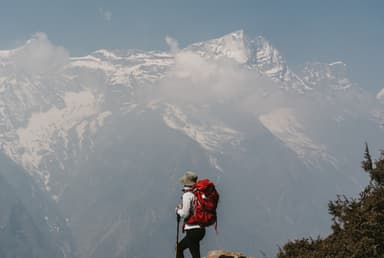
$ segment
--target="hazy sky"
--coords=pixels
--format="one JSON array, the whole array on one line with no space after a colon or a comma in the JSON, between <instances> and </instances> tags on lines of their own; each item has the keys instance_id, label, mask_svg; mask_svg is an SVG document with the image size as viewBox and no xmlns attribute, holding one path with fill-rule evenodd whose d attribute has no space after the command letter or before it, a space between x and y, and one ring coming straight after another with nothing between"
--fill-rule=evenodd
<instances>
[{"instance_id":1,"label":"hazy sky","mask_svg":"<svg viewBox=\"0 0 384 258\"><path fill-rule=\"evenodd\" d=\"M164 40L167 35L178 40L181 47L196 42L215 38L242 28L251 37L261 35L267 38L282 54L290 66L302 64L308 61L330 62L342 59L348 66L350 78L366 88L376 91L384 87L384 67L382 63L384 59L384 1L376 0L359 1L355 0L311 0L273 1L249 0L193 0L188 1L174 0L133 1L129 0L84 0L70 1L40 0L10 1L0 0L0 49L7 49L16 47L37 32L43 32L56 44L68 49L73 56L86 54L99 48L116 49L126 49L163 50L169 48Z\"/></svg>"}]
</instances>

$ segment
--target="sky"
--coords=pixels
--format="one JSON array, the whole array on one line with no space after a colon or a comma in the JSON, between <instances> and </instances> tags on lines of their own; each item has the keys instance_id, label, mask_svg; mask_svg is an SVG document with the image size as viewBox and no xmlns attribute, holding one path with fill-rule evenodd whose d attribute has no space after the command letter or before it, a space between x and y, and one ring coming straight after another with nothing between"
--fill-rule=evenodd
<instances>
[{"instance_id":1,"label":"sky","mask_svg":"<svg viewBox=\"0 0 384 258\"><path fill-rule=\"evenodd\" d=\"M355 0L324 0L320 1L312 0L271 1L251 0L196 0L192 1L174 0L150 0L131 1L116 0L112 1L102 0L69 0L65 1L51 0L16 0L10 1L0 0L0 49L10 49L19 46L37 32L44 32L52 42L67 49L72 56L84 55L101 48L114 49L169 50L165 38L169 36L177 40L181 48L196 42L212 39L242 28L249 37L264 36L278 49L291 67L314 61L325 62L342 61L347 64L349 77L361 86L374 92L384 88L384 67L381 62L384 58L384 1L376 0L359 1Z\"/></svg>"}]
</instances>

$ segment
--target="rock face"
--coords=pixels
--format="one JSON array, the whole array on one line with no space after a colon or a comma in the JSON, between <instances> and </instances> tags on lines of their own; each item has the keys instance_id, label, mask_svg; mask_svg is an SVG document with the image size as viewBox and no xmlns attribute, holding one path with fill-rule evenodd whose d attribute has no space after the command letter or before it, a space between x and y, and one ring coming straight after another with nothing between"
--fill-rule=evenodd
<instances>
[{"instance_id":1,"label":"rock face","mask_svg":"<svg viewBox=\"0 0 384 258\"><path fill-rule=\"evenodd\" d=\"M237 252L228 251L224 250L213 250L215 251L210 251L207 256L204 257L207 258L252 258L252 257L244 255L244 254Z\"/></svg>"}]
</instances>

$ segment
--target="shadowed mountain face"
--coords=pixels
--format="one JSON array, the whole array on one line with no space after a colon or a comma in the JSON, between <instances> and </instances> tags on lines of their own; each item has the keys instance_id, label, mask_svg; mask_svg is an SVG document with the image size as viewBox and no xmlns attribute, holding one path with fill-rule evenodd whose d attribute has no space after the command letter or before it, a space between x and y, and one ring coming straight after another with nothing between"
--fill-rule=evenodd
<instances>
[{"instance_id":1,"label":"shadowed mountain face","mask_svg":"<svg viewBox=\"0 0 384 258\"><path fill-rule=\"evenodd\" d=\"M171 53L133 50L125 51L98 50L85 57L70 57L66 50L53 45L44 35L37 35L19 49L0 52L0 136L2 152L26 170L13 167L5 170L1 180L8 198L1 199L8 208L4 220L16 219L21 229L28 229L29 234L40 232L41 238L31 238L29 248L40 248L47 236L49 247L41 247L46 252L66 250L69 258L72 253L70 227L78 258L169 257L173 254L176 229L174 209L181 195L178 179L186 170L194 170L202 177L208 177L216 183L221 195L219 207L219 236L209 230L202 246L203 254L212 249L240 250L252 255L263 251L270 255L277 251L275 246L297 236L325 234L328 230L327 202L337 194L356 194L367 181L359 170L363 143L383 136L383 104L371 94L364 91L348 79L346 67L342 62L306 64L301 71L294 72L277 50L263 37L251 39L240 30L217 39L190 45L184 49L173 49ZM27 55L36 48L44 54L39 57ZM35 65L22 62L26 58ZM20 180L29 187L20 187ZM3 163L10 164L4 157Z\"/></svg>"},{"instance_id":2,"label":"shadowed mountain face","mask_svg":"<svg viewBox=\"0 0 384 258\"><path fill-rule=\"evenodd\" d=\"M19 167L2 155L0 155L0 204L1 208L0 219L0 256L8 258L15 257L25 258L32 257L41 258L60 257L73 257L74 253L71 236L69 229L66 225L64 219L58 214L56 205L54 205L47 194L42 192L33 180Z\"/></svg>"}]
</instances>

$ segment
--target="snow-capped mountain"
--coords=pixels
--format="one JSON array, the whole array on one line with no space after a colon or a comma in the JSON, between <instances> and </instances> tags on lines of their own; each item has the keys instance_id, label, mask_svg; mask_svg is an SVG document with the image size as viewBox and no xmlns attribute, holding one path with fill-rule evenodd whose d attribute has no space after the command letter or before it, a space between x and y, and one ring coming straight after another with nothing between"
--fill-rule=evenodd
<instances>
[{"instance_id":1,"label":"snow-capped mountain","mask_svg":"<svg viewBox=\"0 0 384 258\"><path fill-rule=\"evenodd\" d=\"M277 49L272 46L264 37L259 36L254 39L251 39L246 36L243 30L241 30L226 35L220 38L193 44L186 49L197 53L204 57L216 59L229 58L240 64L246 65L251 69L255 70L261 74L270 78L280 83L280 86L285 88L290 87L295 89L300 92L310 89L298 76L289 69L284 59Z\"/></svg>"},{"instance_id":2,"label":"snow-capped mountain","mask_svg":"<svg viewBox=\"0 0 384 258\"><path fill-rule=\"evenodd\" d=\"M125 257L128 252L133 257L153 257L153 253L168 255L167 239L158 234L168 228L172 203L163 204L178 194L175 184L179 175L190 168L216 180L225 193L223 199L223 232L240 230L246 238L259 240L260 249L272 251L278 241L284 241L287 237L304 232L316 235L327 230L326 210L322 207L335 193L356 192L364 182L358 171L363 142L382 137L383 106L380 102L381 94L374 96L362 90L348 78L346 65L339 61L330 64L318 63L307 64L300 71L293 71L276 48L262 36L251 38L242 31L236 31L219 38L192 44L184 48L167 52L132 50L98 50L82 57L71 57L66 50L51 43L45 35L38 34L17 49L0 51L0 145L2 152L25 169L59 206L73 231L79 257ZM229 246L237 241L225 233L215 244ZM145 243L151 239L163 239L154 250L147 250ZM252 254L253 242L242 241L242 246L236 248ZM238 225L231 224L231 216L242 222ZM257 232L269 232L268 237Z\"/></svg>"},{"instance_id":3,"label":"snow-capped mountain","mask_svg":"<svg viewBox=\"0 0 384 258\"><path fill-rule=\"evenodd\" d=\"M259 119L263 125L297 154L307 165L316 166L322 161L326 161L335 166L335 158L328 153L325 145L313 142L313 140L306 134L305 129L297 120L293 111L288 109L277 109L270 113L261 115Z\"/></svg>"},{"instance_id":4,"label":"snow-capped mountain","mask_svg":"<svg viewBox=\"0 0 384 258\"><path fill-rule=\"evenodd\" d=\"M106 75L107 83L110 85L123 85L127 87L133 87L138 83L152 83L162 78L165 74L169 66L173 64L173 58L169 53L155 52L154 51L148 52L137 50L128 51L124 53L120 51L110 51L103 49L94 52L87 56L83 57L72 58L68 68L90 70L102 71Z\"/></svg>"},{"instance_id":5,"label":"snow-capped mountain","mask_svg":"<svg viewBox=\"0 0 384 258\"><path fill-rule=\"evenodd\" d=\"M321 63L311 63L306 65L303 70L301 74L300 74L303 79L305 83L313 87L329 87L334 90L346 90L353 86L353 83L348 79L347 74L346 64L340 61L337 61L329 64Z\"/></svg>"}]
</instances>

